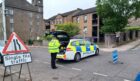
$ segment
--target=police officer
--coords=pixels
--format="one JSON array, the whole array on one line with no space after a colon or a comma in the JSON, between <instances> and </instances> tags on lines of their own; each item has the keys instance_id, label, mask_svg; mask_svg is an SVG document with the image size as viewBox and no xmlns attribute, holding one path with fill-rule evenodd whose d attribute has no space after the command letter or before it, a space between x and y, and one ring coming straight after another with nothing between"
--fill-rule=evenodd
<instances>
[{"instance_id":1,"label":"police officer","mask_svg":"<svg viewBox=\"0 0 140 81\"><path fill-rule=\"evenodd\" d=\"M48 47L49 53L51 53L51 65L52 69L56 69L57 68L55 64L56 60L57 53L59 53L60 42L56 39L57 38L53 36L51 41L49 42Z\"/></svg>"}]
</instances>

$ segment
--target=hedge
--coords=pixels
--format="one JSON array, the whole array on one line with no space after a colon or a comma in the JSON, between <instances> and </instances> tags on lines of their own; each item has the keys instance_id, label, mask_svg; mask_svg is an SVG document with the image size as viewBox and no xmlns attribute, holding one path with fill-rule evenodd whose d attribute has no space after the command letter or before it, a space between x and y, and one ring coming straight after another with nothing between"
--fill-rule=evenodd
<instances>
[{"instance_id":1,"label":"hedge","mask_svg":"<svg viewBox=\"0 0 140 81\"><path fill-rule=\"evenodd\" d=\"M133 26L129 27L127 27L123 28L127 31L134 30L140 30L140 26L131 27Z\"/></svg>"}]
</instances>

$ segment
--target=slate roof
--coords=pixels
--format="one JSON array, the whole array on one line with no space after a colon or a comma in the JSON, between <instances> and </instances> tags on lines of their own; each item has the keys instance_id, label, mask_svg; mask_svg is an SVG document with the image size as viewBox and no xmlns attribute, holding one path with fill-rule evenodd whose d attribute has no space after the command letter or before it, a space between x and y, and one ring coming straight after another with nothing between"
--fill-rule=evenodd
<instances>
[{"instance_id":1,"label":"slate roof","mask_svg":"<svg viewBox=\"0 0 140 81\"><path fill-rule=\"evenodd\" d=\"M37 8L28 2L29 1L23 0L5 0L5 3L6 7L10 7L20 9L29 11L38 12Z\"/></svg>"},{"instance_id":2,"label":"slate roof","mask_svg":"<svg viewBox=\"0 0 140 81\"><path fill-rule=\"evenodd\" d=\"M59 15L63 16L64 17L68 16L72 14L76 11L79 10L83 10L79 8L78 9L67 12L60 14L54 16L48 19L49 20L53 20Z\"/></svg>"},{"instance_id":3,"label":"slate roof","mask_svg":"<svg viewBox=\"0 0 140 81\"><path fill-rule=\"evenodd\" d=\"M96 12L96 7L91 7L93 8L90 8L83 10L75 15L74 16L84 15L89 13L93 13Z\"/></svg>"}]
</instances>

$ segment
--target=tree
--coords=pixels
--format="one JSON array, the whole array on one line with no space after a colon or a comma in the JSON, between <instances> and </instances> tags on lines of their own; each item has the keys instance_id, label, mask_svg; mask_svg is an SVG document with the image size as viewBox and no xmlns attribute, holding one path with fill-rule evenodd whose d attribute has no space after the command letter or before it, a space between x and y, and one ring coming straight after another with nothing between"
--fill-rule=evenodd
<instances>
[{"instance_id":1,"label":"tree","mask_svg":"<svg viewBox=\"0 0 140 81\"><path fill-rule=\"evenodd\" d=\"M63 30L68 33L69 36L73 36L79 34L80 29L79 28L78 24L76 23L63 23L65 24L60 24L56 25L58 31L59 30Z\"/></svg>"},{"instance_id":2,"label":"tree","mask_svg":"<svg viewBox=\"0 0 140 81\"><path fill-rule=\"evenodd\" d=\"M140 0L97 0L96 5L97 3L97 11L98 15L102 18L103 22L104 26L103 24L102 31L105 33L114 33L119 31L123 31L124 27L126 27L127 23L128 25L128 20L129 18L134 17L136 18L140 17Z\"/></svg>"}]
</instances>

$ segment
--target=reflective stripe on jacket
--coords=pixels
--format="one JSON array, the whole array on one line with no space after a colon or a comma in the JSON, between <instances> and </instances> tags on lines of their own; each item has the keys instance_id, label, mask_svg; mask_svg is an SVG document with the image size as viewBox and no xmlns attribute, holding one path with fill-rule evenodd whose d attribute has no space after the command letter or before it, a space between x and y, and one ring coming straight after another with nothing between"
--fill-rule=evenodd
<instances>
[{"instance_id":1,"label":"reflective stripe on jacket","mask_svg":"<svg viewBox=\"0 0 140 81\"><path fill-rule=\"evenodd\" d=\"M59 53L59 48L60 44L58 40L57 39L53 39L49 42L48 49L49 53Z\"/></svg>"}]
</instances>

